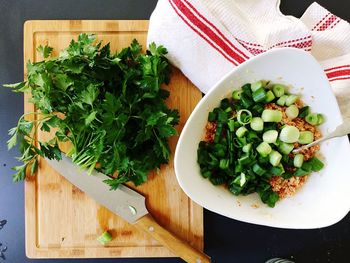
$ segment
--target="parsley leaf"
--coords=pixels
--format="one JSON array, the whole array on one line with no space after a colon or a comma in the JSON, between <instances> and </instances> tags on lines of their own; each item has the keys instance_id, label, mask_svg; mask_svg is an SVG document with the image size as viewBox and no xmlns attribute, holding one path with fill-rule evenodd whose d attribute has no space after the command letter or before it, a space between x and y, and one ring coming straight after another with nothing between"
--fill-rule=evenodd
<instances>
[{"instance_id":1,"label":"parsley leaf","mask_svg":"<svg viewBox=\"0 0 350 263\"><path fill-rule=\"evenodd\" d=\"M16 92L31 92L31 101L38 110L33 121L26 120L25 116L21 116L17 126L9 131L8 149L13 148L19 141L21 156L17 158L24 164L15 168L14 181L19 181L25 178L27 169L33 175L38 167L37 159L38 155L52 159L61 160L61 153L59 142L70 142L71 148L67 153L77 165L91 172L95 169L110 176L105 182L114 190L122 183L130 181L137 185L144 183L150 171L158 168L169 161L170 153L168 138L177 134L175 127L179 121L179 112L166 106L165 99L169 97L169 91L163 88L163 84L168 84L170 79L170 65L165 57L167 49L152 42L145 54L136 39L127 47L116 53L111 52L109 43L103 46L101 42L97 42L94 34L80 34L77 40L72 40L66 49L61 50L58 57L33 63L29 61L27 65L28 81L4 85ZM54 131L49 139L36 142L36 129L46 132ZM53 48L39 45L38 50L45 60L52 54Z\"/></svg>"}]
</instances>

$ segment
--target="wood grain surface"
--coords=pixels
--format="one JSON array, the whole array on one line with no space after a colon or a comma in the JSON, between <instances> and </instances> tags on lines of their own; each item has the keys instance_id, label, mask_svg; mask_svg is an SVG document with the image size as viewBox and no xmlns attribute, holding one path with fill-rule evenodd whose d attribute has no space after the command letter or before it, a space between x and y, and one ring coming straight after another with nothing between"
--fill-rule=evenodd
<instances>
[{"instance_id":1,"label":"wood grain surface","mask_svg":"<svg viewBox=\"0 0 350 263\"><path fill-rule=\"evenodd\" d=\"M143 233L88 197L58 174L43 160L39 160L39 169L35 177L28 177L25 183L25 213L26 235L26 253L29 258L83 258L106 257L170 257L174 256L170 251ZM112 50L118 50L129 45L134 37L145 47L148 25L148 21L87 21L78 20L72 21L27 21L24 26L24 62L30 61L38 61L42 59L36 51L36 46L47 44L54 48L53 56L57 55L59 51L67 46L72 38L76 38L80 32L94 33L102 43L110 42ZM173 167L173 158L170 163L162 167L158 174L153 173L149 175L149 181L143 185L134 189L146 196L147 207L160 224L199 250L203 250L203 209L191 201L180 188L176 180ZM179 109L181 117L180 122L177 128L180 133L186 120L195 106L201 98L201 94L196 87L182 75L180 71L174 68L169 88L171 95L167 102L172 107ZM104 230L110 230L114 239L105 247L95 240ZM28 102L29 95L25 95L25 112L35 111L34 106ZM178 138L173 137L170 141L170 146L173 154ZM39 131L37 135L39 139L43 139L48 135Z\"/></svg>"}]
</instances>

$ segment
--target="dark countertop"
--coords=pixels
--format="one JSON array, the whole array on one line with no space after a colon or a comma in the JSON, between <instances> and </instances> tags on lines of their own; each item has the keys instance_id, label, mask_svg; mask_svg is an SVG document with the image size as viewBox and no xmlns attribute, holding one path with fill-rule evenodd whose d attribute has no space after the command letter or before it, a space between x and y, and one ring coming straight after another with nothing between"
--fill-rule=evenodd
<instances>
[{"instance_id":1,"label":"dark countertop","mask_svg":"<svg viewBox=\"0 0 350 263\"><path fill-rule=\"evenodd\" d=\"M264 227L240 222L217 215L208 211L204 211L205 237L205 252L212 257L212 261L220 263L231 262L265 262L268 258L279 257L289 258L297 262L350 262L350 213L340 222L327 228L311 230L289 230ZM107 0L101 1L81 0L0 0L0 84L19 82L23 77L23 24L25 20L42 19L148 19L156 3L156 0ZM5 262L13 263L38 262L42 263L77 262L160 262L169 263L182 261L176 258L162 259L127 259L31 260L26 258L24 244L24 208L23 183L13 184L11 176L12 172L11 167L15 165L16 149L8 152L6 148L7 134L8 129L14 126L23 111L23 97L0 87L0 221L6 219L7 223L0 231L0 243L8 248L4 254L6 258ZM329 1L323 0L318 2L335 14L349 21L350 17L350 0L337 0ZM281 8L284 13L299 17L313 1L290 1L284 0Z\"/></svg>"}]
</instances>

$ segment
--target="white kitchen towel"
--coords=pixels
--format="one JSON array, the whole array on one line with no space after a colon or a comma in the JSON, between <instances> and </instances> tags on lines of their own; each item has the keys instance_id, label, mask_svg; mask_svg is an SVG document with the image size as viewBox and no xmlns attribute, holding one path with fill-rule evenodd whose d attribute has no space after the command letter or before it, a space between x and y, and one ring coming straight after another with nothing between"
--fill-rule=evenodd
<instances>
[{"instance_id":1,"label":"white kitchen towel","mask_svg":"<svg viewBox=\"0 0 350 263\"><path fill-rule=\"evenodd\" d=\"M177 67L204 93L233 68L252 57L273 48L292 47L303 49L311 53L323 66L339 102L343 114L350 117L349 101L350 97L350 26L348 22L341 19L316 3L314 3L308 8L300 19L282 14L279 9L280 1L276 0L159 0L157 5L150 19L148 38L148 43L153 42L164 45L168 50L168 57L171 63Z\"/></svg>"}]
</instances>

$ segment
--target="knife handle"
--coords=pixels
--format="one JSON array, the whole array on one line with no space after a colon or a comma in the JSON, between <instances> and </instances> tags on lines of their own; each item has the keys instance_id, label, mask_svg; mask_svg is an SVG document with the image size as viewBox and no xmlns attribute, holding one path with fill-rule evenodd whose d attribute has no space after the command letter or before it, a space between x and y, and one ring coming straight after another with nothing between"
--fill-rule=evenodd
<instances>
[{"instance_id":1,"label":"knife handle","mask_svg":"<svg viewBox=\"0 0 350 263\"><path fill-rule=\"evenodd\" d=\"M164 228L158 224L150 214L147 214L136 221L135 226L136 226L146 232L150 235L156 240L166 247L175 254L177 255L185 261L189 263L211 263L210 257L194 248L184 241L180 239Z\"/></svg>"}]
</instances>

